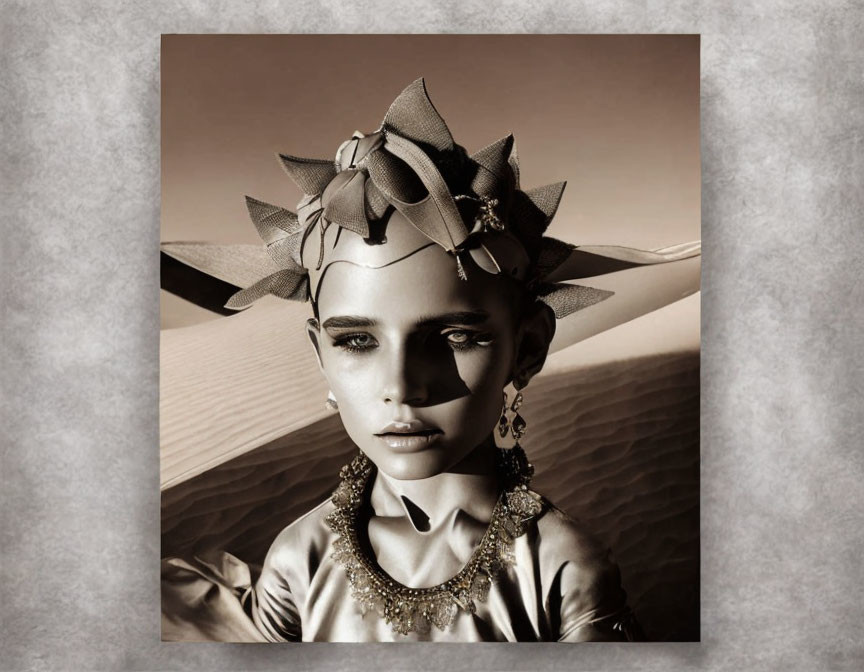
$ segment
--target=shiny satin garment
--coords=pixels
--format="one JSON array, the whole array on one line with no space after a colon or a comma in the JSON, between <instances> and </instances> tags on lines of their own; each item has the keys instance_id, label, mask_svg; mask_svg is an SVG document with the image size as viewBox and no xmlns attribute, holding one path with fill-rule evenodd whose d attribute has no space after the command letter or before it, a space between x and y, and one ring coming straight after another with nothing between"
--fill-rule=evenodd
<instances>
[{"instance_id":1,"label":"shiny satin garment","mask_svg":"<svg viewBox=\"0 0 864 672\"><path fill-rule=\"evenodd\" d=\"M442 632L433 626L428 634L398 635L384 619L371 612L363 616L352 596L345 570L331 556L337 537L324 520L335 508L329 499L284 529L271 546L254 592L251 608L255 625L268 641L379 642L398 641L430 641L451 642L624 641L635 638L638 628L628 608L617 567L603 548L566 515L547 502L543 512L513 544L514 563L493 582L487 601L476 603L476 614L459 610L450 629ZM419 588L445 581L467 562L487 527L458 506L428 533L411 521L411 507L378 478L370 500L375 510L367 532L379 566L403 584Z\"/></svg>"}]
</instances>

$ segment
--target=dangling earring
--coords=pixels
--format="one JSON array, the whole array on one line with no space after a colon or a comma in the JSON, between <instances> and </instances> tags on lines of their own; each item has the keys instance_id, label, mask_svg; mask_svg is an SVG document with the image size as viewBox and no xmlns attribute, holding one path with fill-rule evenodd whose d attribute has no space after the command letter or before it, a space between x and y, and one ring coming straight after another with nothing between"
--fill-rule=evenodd
<instances>
[{"instance_id":1,"label":"dangling earring","mask_svg":"<svg viewBox=\"0 0 864 672\"><path fill-rule=\"evenodd\" d=\"M508 394L504 391L504 401L501 416L498 423L498 431L501 438L505 438L508 433L512 434L517 446L520 439L525 435L527 428L527 422L518 412L523 403L523 395L520 389L517 388L515 398L508 408ZM508 416L508 411L514 414L512 421Z\"/></svg>"},{"instance_id":2,"label":"dangling earring","mask_svg":"<svg viewBox=\"0 0 864 672\"><path fill-rule=\"evenodd\" d=\"M498 423L498 430L501 438L505 438L507 435L510 428L510 423L507 415L508 405L507 407L508 397L506 391L503 394L503 404L502 413Z\"/></svg>"},{"instance_id":3,"label":"dangling earring","mask_svg":"<svg viewBox=\"0 0 864 672\"><path fill-rule=\"evenodd\" d=\"M527 430L527 423L523 417L518 412L523 402L523 394L517 387L517 393L509 409L515 414L510 424L510 430L513 437L517 444L525 434Z\"/></svg>"},{"instance_id":4,"label":"dangling earring","mask_svg":"<svg viewBox=\"0 0 864 672\"><path fill-rule=\"evenodd\" d=\"M338 404L336 399L332 392L333 391L328 391L328 395L327 399L325 403L325 408L332 410L338 410Z\"/></svg>"}]
</instances>

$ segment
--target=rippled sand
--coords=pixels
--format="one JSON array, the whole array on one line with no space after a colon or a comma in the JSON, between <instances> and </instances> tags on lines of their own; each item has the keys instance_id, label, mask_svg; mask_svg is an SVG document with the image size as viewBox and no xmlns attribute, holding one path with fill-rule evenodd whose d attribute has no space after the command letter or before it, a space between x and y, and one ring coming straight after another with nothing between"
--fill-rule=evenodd
<instances>
[{"instance_id":1,"label":"rippled sand","mask_svg":"<svg viewBox=\"0 0 864 672\"><path fill-rule=\"evenodd\" d=\"M689 352L584 367L558 366L533 381L522 412L530 427L523 445L537 468L535 488L588 527L614 550L633 606L651 640L699 640L699 353ZM329 495L336 483L339 467L349 459L354 449L337 416L322 409L313 413L309 423L234 458L214 450L215 467L203 470L191 465L202 462L201 456L184 462L178 455L163 466L163 480L174 480L162 493L163 557L222 548L251 563L260 563L272 539L287 524ZM191 432L226 432L220 423L231 424L231 415L214 417L215 426L163 428L163 439L180 441ZM297 378L313 387L314 363L310 371L293 369ZM327 388L307 393L319 407ZM216 369L207 374L217 378L223 374ZM272 373L275 378L282 373L277 366Z\"/></svg>"}]
</instances>

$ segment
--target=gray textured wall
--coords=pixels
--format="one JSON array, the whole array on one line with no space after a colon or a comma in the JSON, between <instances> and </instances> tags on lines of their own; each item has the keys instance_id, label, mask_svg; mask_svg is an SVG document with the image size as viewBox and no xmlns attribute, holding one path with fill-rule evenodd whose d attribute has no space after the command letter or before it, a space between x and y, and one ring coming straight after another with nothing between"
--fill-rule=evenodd
<instances>
[{"instance_id":1,"label":"gray textured wall","mask_svg":"<svg viewBox=\"0 0 864 672\"><path fill-rule=\"evenodd\" d=\"M0 116L3 126L0 293L2 297L2 552L0 664L4 669L351 669L395 667L421 669L860 669L864 662L861 626L864 615L864 511L860 481L864 475L861 333L864 329L864 284L861 280L864 198L864 59L860 45L864 19L860 2L593 2L589 3L449 1L319 3L43 2L2 2L0 13ZM159 159L159 34L175 32L700 32L703 37L703 363L702 644L561 646L543 645L365 646L314 645L295 647L160 644L158 611L159 501L157 474Z\"/></svg>"}]
</instances>

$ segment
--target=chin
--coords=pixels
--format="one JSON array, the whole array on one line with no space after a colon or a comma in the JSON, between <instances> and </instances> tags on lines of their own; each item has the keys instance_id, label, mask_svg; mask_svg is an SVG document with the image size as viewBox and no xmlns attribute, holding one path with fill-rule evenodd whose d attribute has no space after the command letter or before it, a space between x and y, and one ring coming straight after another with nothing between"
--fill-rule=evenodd
<instances>
[{"instance_id":1,"label":"chin","mask_svg":"<svg viewBox=\"0 0 864 672\"><path fill-rule=\"evenodd\" d=\"M445 471L449 466L438 451L428 450L416 453L380 455L366 453L367 455L381 472L392 478L399 480L421 480L435 476Z\"/></svg>"}]
</instances>

